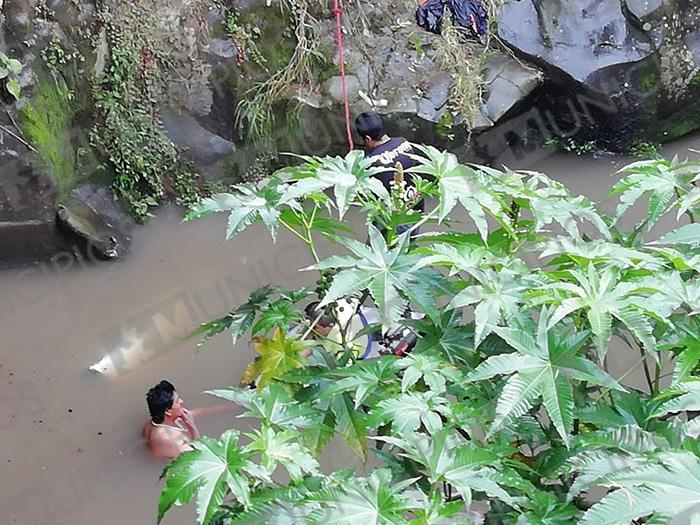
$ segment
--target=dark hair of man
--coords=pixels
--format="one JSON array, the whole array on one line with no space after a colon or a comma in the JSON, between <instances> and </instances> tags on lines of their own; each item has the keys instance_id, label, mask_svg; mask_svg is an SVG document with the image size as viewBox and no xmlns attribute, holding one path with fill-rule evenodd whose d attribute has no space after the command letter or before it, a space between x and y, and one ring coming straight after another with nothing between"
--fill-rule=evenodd
<instances>
[{"instance_id":1,"label":"dark hair of man","mask_svg":"<svg viewBox=\"0 0 700 525\"><path fill-rule=\"evenodd\" d=\"M319 309L320 301L313 301L306 306L305 311L306 316L309 321L313 323L320 314L323 314L315 325L325 328L332 326L335 320L332 315L324 313L323 309Z\"/></svg>"},{"instance_id":2,"label":"dark hair of man","mask_svg":"<svg viewBox=\"0 0 700 525\"><path fill-rule=\"evenodd\" d=\"M357 133L362 137L369 137L374 140L380 140L386 133L383 121L380 115L374 112L364 112L357 116L355 122Z\"/></svg>"},{"instance_id":3,"label":"dark hair of man","mask_svg":"<svg viewBox=\"0 0 700 525\"><path fill-rule=\"evenodd\" d=\"M165 416L165 412L171 408L173 403L175 388L168 380L162 380L157 385L150 389L146 395L147 402L152 421L157 424L162 423Z\"/></svg>"}]
</instances>

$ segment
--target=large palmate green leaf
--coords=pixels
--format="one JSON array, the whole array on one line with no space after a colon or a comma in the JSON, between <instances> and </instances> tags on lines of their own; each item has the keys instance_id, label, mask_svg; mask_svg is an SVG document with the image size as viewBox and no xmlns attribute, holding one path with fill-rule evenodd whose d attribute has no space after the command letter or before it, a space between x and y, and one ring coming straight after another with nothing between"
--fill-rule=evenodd
<instances>
[{"instance_id":1,"label":"large palmate green leaf","mask_svg":"<svg viewBox=\"0 0 700 525\"><path fill-rule=\"evenodd\" d=\"M641 428L650 431L659 431L658 422L652 417L661 402L653 399L637 390L630 389L627 391L612 391L608 393L609 398L605 401L598 399L592 403L577 408L576 416L581 422L599 429L617 428L629 425Z\"/></svg>"},{"instance_id":2,"label":"large palmate green leaf","mask_svg":"<svg viewBox=\"0 0 700 525\"><path fill-rule=\"evenodd\" d=\"M646 460L643 456L628 454L621 452L606 450L591 450L575 455L561 469L562 473L570 474L573 470L577 475L570 487L567 498L572 499L588 488L596 485L608 475L619 470L644 464Z\"/></svg>"},{"instance_id":3,"label":"large palmate green leaf","mask_svg":"<svg viewBox=\"0 0 700 525\"><path fill-rule=\"evenodd\" d=\"M473 326L466 326L461 324L462 314L460 310L448 309L443 314L438 322L432 322L428 319L411 321L411 326L422 334L415 347L416 354L424 351L437 350L443 353L451 364L465 363L474 357L474 331Z\"/></svg>"},{"instance_id":4,"label":"large palmate green leaf","mask_svg":"<svg viewBox=\"0 0 700 525\"><path fill-rule=\"evenodd\" d=\"M630 454L641 454L652 451L669 445L662 437L645 430L634 424L628 424L619 427L606 429L587 433L577 436L576 441L576 446L583 449L612 449Z\"/></svg>"},{"instance_id":5,"label":"large palmate green leaf","mask_svg":"<svg viewBox=\"0 0 700 525\"><path fill-rule=\"evenodd\" d=\"M562 502L555 495L548 492L539 492L529 493L529 497L520 505L526 509L519 515L515 525L570 525L578 522L578 518L580 514L579 509L570 502Z\"/></svg>"},{"instance_id":6,"label":"large palmate green leaf","mask_svg":"<svg viewBox=\"0 0 700 525\"><path fill-rule=\"evenodd\" d=\"M367 460L367 426L365 414L359 410L355 409L352 399L349 393L344 393L330 398L330 409L334 416L336 424L336 430L345 440L354 452L356 452L363 460Z\"/></svg>"},{"instance_id":7,"label":"large palmate green leaf","mask_svg":"<svg viewBox=\"0 0 700 525\"><path fill-rule=\"evenodd\" d=\"M417 506L405 489L414 483L416 479L409 479L396 483L392 483L390 470L384 469L377 469L366 479L356 478L346 483L341 487L323 490L311 496L309 500L320 504L322 508L314 511L301 523L305 525L314 525L323 523L325 525L409 525L405 517L406 513Z\"/></svg>"},{"instance_id":8,"label":"large palmate green leaf","mask_svg":"<svg viewBox=\"0 0 700 525\"><path fill-rule=\"evenodd\" d=\"M452 428L444 428L429 437L423 434L405 434L401 437L380 437L376 438L403 450L407 456L424 467L427 477L431 483L447 482L459 492L468 507L472 501L472 492L480 492L514 506L519 499L511 496L503 487L518 487L526 490L532 486L502 464L497 454L485 447L481 447L474 443L463 443L456 438Z\"/></svg>"},{"instance_id":9,"label":"large palmate green leaf","mask_svg":"<svg viewBox=\"0 0 700 525\"><path fill-rule=\"evenodd\" d=\"M364 157L363 151L355 150L348 153L344 158L336 156L323 158L303 157L307 162L306 166L299 171L301 175L284 190L283 201L292 201L313 193L321 192L332 188L340 220L345 215L350 205L358 195L372 194L388 202L389 194L379 179L374 176L381 172L385 169L372 166L373 159Z\"/></svg>"},{"instance_id":10,"label":"large palmate green leaf","mask_svg":"<svg viewBox=\"0 0 700 525\"><path fill-rule=\"evenodd\" d=\"M270 296L278 291L276 287L265 285L253 291L245 303L223 317L214 320L203 324L188 335L188 338L203 336L199 344L200 346L209 339L229 329L232 334L233 344L253 326L257 312L270 302Z\"/></svg>"},{"instance_id":11,"label":"large palmate green leaf","mask_svg":"<svg viewBox=\"0 0 700 525\"><path fill-rule=\"evenodd\" d=\"M672 206L674 197L689 193L692 188L692 181L698 173L698 167L688 163L681 163L659 159L635 162L624 167L618 172L628 174L616 183L610 191L611 195L620 195L620 202L617 208L616 221L639 199L644 196L648 197L649 201L647 217L645 221L649 230Z\"/></svg>"},{"instance_id":12,"label":"large palmate green leaf","mask_svg":"<svg viewBox=\"0 0 700 525\"><path fill-rule=\"evenodd\" d=\"M568 259L578 265L585 266L587 262L596 263L604 262L604 263L622 268L648 268L654 270L663 266L663 261L652 254L603 240L595 240L585 241L576 238L560 236L542 243L540 257L561 256L556 259L556 263L561 263L563 258Z\"/></svg>"},{"instance_id":13,"label":"large palmate green leaf","mask_svg":"<svg viewBox=\"0 0 700 525\"><path fill-rule=\"evenodd\" d=\"M509 270L502 270L498 272L491 270L482 271L474 269L471 273L480 284L468 286L452 299L450 307L457 308L474 304L475 330L475 338L474 343L476 347L503 322L515 318L519 313L524 293L527 289L527 285L522 281L522 277Z\"/></svg>"},{"instance_id":14,"label":"large palmate green leaf","mask_svg":"<svg viewBox=\"0 0 700 525\"><path fill-rule=\"evenodd\" d=\"M692 223L681 227L671 232L664 235L659 239L651 244L680 245L690 245L697 246L700 242L700 223Z\"/></svg>"},{"instance_id":15,"label":"large palmate green leaf","mask_svg":"<svg viewBox=\"0 0 700 525\"><path fill-rule=\"evenodd\" d=\"M226 525L298 525L302 519L308 516L313 509L313 504L303 503L304 499L313 491L303 484L295 484L290 486L281 488L264 488L251 492L250 497L251 505L247 508L240 508L232 509L228 507L222 507L217 524Z\"/></svg>"},{"instance_id":16,"label":"large palmate green leaf","mask_svg":"<svg viewBox=\"0 0 700 525\"><path fill-rule=\"evenodd\" d=\"M700 313L700 279L696 277L692 279L684 280L679 272L658 272L651 276L640 280L640 285L655 292L640 302L646 310L653 312L663 319L668 318L673 312L682 307L686 309L689 315L694 315Z\"/></svg>"},{"instance_id":17,"label":"large palmate green leaf","mask_svg":"<svg viewBox=\"0 0 700 525\"><path fill-rule=\"evenodd\" d=\"M690 192L680 197L677 203L678 204L677 221L685 213L690 213L691 217L695 217L700 211L700 188L694 187ZM697 169L700 176L700 165ZM698 177L697 175L694 180L697 181Z\"/></svg>"},{"instance_id":18,"label":"large palmate green leaf","mask_svg":"<svg viewBox=\"0 0 700 525\"><path fill-rule=\"evenodd\" d=\"M674 523L691 523L691 519L700 509L700 459L690 452L668 452L659 453L656 457L648 457L642 462L636 461L626 466L621 465L602 477L592 480L591 484L616 489L587 511L579 523L583 525L592 525L627 524L635 520L655 513L675 519Z\"/></svg>"},{"instance_id":19,"label":"large palmate green leaf","mask_svg":"<svg viewBox=\"0 0 700 525\"><path fill-rule=\"evenodd\" d=\"M572 238L580 238L579 222L586 221L590 223L606 238L610 238L608 227L593 204L583 196L572 197L565 186L541 173L530 171L524 171L514 172L509 170L504 173L484 166L478 166L479 171L485 173L489 178L481 180L508 201L512 199L515 206L511 211L522 208L529 210L535 219L534 230L538 232L546 232L549 225L556 223L566 231Z\"/></svg>"},{"instance_id":20,"label":"large palmate green leaf","mask_svg":"<svg viewBox=\"0 0 700 525\"><path fill-rule=\"evenodd\" d=\"M197 346L203 345L207 340L216 336L227 330L231 332L233 345L246 333L250 330L253 334L266 334L274 328L286 329L297 321L301 320L304 316L295 306L298 302L307 297L310 292L304 288L292 291L277 286L265 285L253 291L246 302L220 318L204 323L188 335L187 339L203 337Z\"/></svg>"},{"instance_id":21,"label":"large palmate green leaf","mask_svg":"<svg viewBox=\"0 0 700 525\"><path fill-rule=\"evenodd\" d=\"M483 245L463 244L459 246L455 246L441 243L436 243L420 250L421 254L425 253L427 255L420 261L421 266L438 265L443 265L449 267L451 276L460 272L465 272L471 275L473 271L478 270L485 271L496 265L506 267L515 262L495 255L488 247Z\"/></svg>"},{"instance_id":22,"label":"large palmate green leaf","mask_svg":"<svg viewBox=\"0 0 700 525\"><path fill-rule=\"evenodd\" d=\"M452 365L437 353L419 353L415 352L405 357L397 362L397 368L404 370L401 385L402 392L406 392L411 388L420 380L433 392L440 394L446 392L448 382L455 383L459 381L462 376L456 367Z\"/></svg>"},{"instance_id":23,"label":"large palmate green leaf","mask_svg":"<svg viewBox=\"0 0 700 525\"><path fill-rule=\"evenodd\" d=\"M309 474L317 474L319 470L319 465L317 461L300 441L301 436L299 432L290 430L276 431L272 427L263 426L263 428L246 435L252 441L246 446L246 450L259 453L261 458L260 463L268 475L272 475L279 464L284 466L293 480L300 481L304 473Z\"/></svg>"},{"instance_id":24,"label":"large palmate green leaf","mask_svg":"<svg viewBox=\"0 0 700 525\"><path fill-rule=\"evenodd\" d=\"M411 511L415 518L410 521L410 525L474 525L483 521L483 515L474 511L463 512L464 506L462 501L444 502L442 496L438 490L435 490L430 497L421 491L412 491L410 494L420 503L421 507Z\"/></svg>"},{"instance_id":25,"label":"large palmate green leaf","mask_svg":"<svg viewBox=\"0 0 700 525\"><path fill-rule=\"evenodd\" d=\"M542 310L536 333L529 333L519 328L498 328L494 331L517 352L513 354L506 354L490 357L468 376L469 381L480 381L499 375L510 376L499 397L496 409L496 416L491 429L492 433L503 425L510 425L517 418L526 413L540 397L544 406L557 431L568 447L573 420L574 401L571 380L580 380L614 389L622 389L610 376L592 362L578 355L589 334L585 332L566 337L558 331L548 329L549 315L548 310Z\"/></svg>"},{"instance_id":26,"label":"large palmate green leaf","mask_svg":"<svg viewBox=\"0 0 700 525\"><path fill-rule=\"evenodd\" d=\"M425 157L415 156L419 163L416 167L409 168L409 172L427 175L437 179L440 197L440 202L438 212L439 220L443 221L454 208L458 202L462 205L476 226L482 238L486 240L488 236L488 228L487 217L494 218L503 228L511 229L510 221L504 207L495 194L486 186L473 168L460 164L454 154L442 152L431 146L416 145L416 147Z\"/></svg>"},{"instance_id":27,"label":"large palmate green leaf","mask_svg":"<svg viewBox=\"0 0 700 525\"><path fill-rule=\"evenodd\" d=\"M551 327L572 313L582 309L586 312L600 360L604 359L612 336L613 318L617 319L637 337L648 351L653 351L655 347L651 323L645 316L639 305L640 300L646 290L641 284L624 280L618 269L610 266L599 270L594 264L588 264L585 271L573 270L569 272L575 282L562 281L551 283L538 292L539 301L557 305L550 319Z\"/></svg>"},{"instance_id":28,"label":"large palmate green leaf","mask_svg":"<svg viewBox=\"0 0 700 525\"><path fill-rule=\"evenodd\" d=\"M250 417L258 419L274 428L308 428L320 424L323 414L312 406L295 401L287 389L279 383L271 382L263 388L254 390L246 388L235 388L211 390L205 393L236 403L247 410L240 417Z\"/></svg>"},{"instance_id":29,"label":"large palmate green leaf","mask_svg":"<svg viewBox=\"0 0 700 525\"><path fill-rule=\"evenodd\" d=\"M263 185L257 186L250 184L244 184L235 186L232 193L220 193L204 199L190 210L185 218L189 220L208 215L215 212L229 212L226 238L230 239L242 231L253 222L262 221L275 239L278 231L280 215L282 208L291 202L283 195L286 185L273 177Z\"/></svg>"},{"instance_id":30,"label":"large palmate green leaf","mask_svg":"<svg viewBox=\"0 0 700 525\"><path fill-rule=\"evenodd\" d=\"M431 435L443 428L442 416L447 417L451 412L447 399L434 392L409 392L381 401L370 415L370 425L375 426L392 422L392 433L399 435L416 431L423 425Z\"/></svg>"},{"instance_id":31,"label":"large palmate green leaf","mask_svg":"<svg viewBox=\"0 0 700 525\"><path fill-rule=\"evenodd\" d=\"M380 393L385 395L391 391L386 387L392 385L396 386L392 390L397 390L398 381L399 359L394 356L386 356L376 359L360 360L348 367L335 369L325 373L315 379L327 382L327 378L332 378L331 382L324 387L319 397L322 398L335 396L342 393L349 392L353 395L355 409L359 408L369 395L375 396ZM313 377L309 380L314 381Z\"/></svg>"},{"instance_id":32,"label":"large palmate green leaf","mask_svg":"<svg viewBox=\"0 0 700 525\"><path fill-rule=\"evenodd\" d=\"M412 299L423 307L424 312L434 318L439 317L436 297L438 292L445 291L435 286L438 281L434 279L426 279L425 269L418 267L419 256L407 254L409 238L405 235L401 237L397 245L389 249L380 231L370 224L369 229L369 246L350 239L341 239L342 244L352 252L354 256L333 256L307 269L345 268L335 276L329 289L321 304L323 306L358 291L368 289L380 311L383 327L395 326L401 318L407 305L407 298Z\"/></svg>"},{"instance_id":33,"label":"large palmate green leaf","mask_svg":"<svg viewBox=\"0 0 700 525\"><path fill-rule=\"evenodd\" d=\"M672 385L676 385L692 379L695 371L700 363L700 319L697 315L689 317L683 314L671 318L673 324L674 330L669 330L660 341L660 349L672 351L676 356L676 362L672 379Z\"/></svg>"},{"instance_id":34,"label":"large palmate green leaf","mask_svg":"<svg viewBox=\"0 0 700 525\"><path fill-rule=\"evenodd\" d=\"M299 396L311 395L314 408L323 414L323 424L306 432L307 441L314 450L321 451L336 431L347 442L351 449L365 460L367 456L367 430L366 415L360 405L368 394L376 394L385 383L397 382L393 357L385 357L378 360L360 361L346 368L340 368L332 355L321 351L326 367L312 367L306 374L304 370L299 373L291 372L284 379L309 386L307 391Z\"/></svg>"},{"instance_id":35,"label":"large palmate green leaf","mask_svg":"<svg viewBox=\"0 0 700 525\"><path fill-rule=\"evenodd\" d=\"M162 476L165 480L165 487L160 498L158 512L158 523L162 520L165 513L174 505L180 505L188 502L197 494L197 524L208 524L228 493L232 493L238 501L245 505L250 505L250 478L268 480L266 472L252 461L252 452L240 446L238 442L238 433L233 429L224 433L218 441L206 437L190 443L195 451L183 453L165 469Z\"/></svg>"},{"instance_id":36,"label":"large palmate green leaf","mask_svg":"<svg viewBox=\"0 0 700 525\"><path fill-rule=\"evenodd\" d=\"M685 411L696 411L700 410L700 379L696 378L696 380L676 384L663 393L665 397L672 396L676 396L671 399L661 404L653 414L653 416L663 416L667 414Z\"/></svg>"},{"instance_id":37,"label":"large palmate green leaf","mask_svg":"<svg viewBox=\"0 0 700 525\"><path fill-rule=\"evenodd\" d=\"M564 198L540 198L532 200L532 211L535 218L535 229L539 232L546 231L545 228L552 223L558 223L571 237L580 238L581 234L579 230L578 221L584 220L590 222L605 238L611 238L608 228L595 207L589 200L582 196L574 197L568 196Z\"/></svg>"},{"instance_id":38,"label":"large palmate green leaf","mask_svg":"<svg viewBox=\"0 0 700 525\"><path fill-rule=\"evenodd\" d=\"M652 253L659 256L669 266L673 269L680 271L694 270L696 272L700 272L700 251L691 246L666 247L651 246L653 243L648 243L646 248Z\"/></svg>"}]
</instances>

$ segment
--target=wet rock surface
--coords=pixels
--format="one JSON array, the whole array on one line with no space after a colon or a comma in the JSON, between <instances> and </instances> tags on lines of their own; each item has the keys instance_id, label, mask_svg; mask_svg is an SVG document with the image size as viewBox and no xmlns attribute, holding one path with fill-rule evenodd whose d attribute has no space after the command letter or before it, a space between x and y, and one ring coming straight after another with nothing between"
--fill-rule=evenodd
<instances>
[{"instance_id":1,"label":"wet rock surface","mask_svg":"<svg viewBox=\"0 0 700 525\"><path fill-rule=\"evenodd\" d=\"M3 146L0 150L0 268L45 260L66 248L65 240L56 231L54 220L55 203L58 193L56 182L42 166L38 157L15 139L3 132L2 137Z\"/></svg>"},{"instance_id":2,"label":"wet rock surface","mask_svg":"<svg viewBox=\"0 0 700 525\"><path fill-rule=\"evenodd\" d=\"M223 176L226 162L236 150L235 145L231 142L207 129L190 113L169 108L164 108L161 113L163 125L171 141L180 148L185 158L193 162L205 176L216 178Z\"/></svg>"},{"instance_id":3,"label":"wet rock surface","mask_svg":"<svg viewBox=\"0 0 700 525\"><path fill-rule=\"evenodd\" d=\"M651 56L654 48L645 34L631 24L624 14L619 0L548 0L542 1L524 0L505 4L499 19L499 36L528 60L540 63L552 72L556 70L575 81L594 87L594 75L612 66L633 64Z\"/></svg>"},{"instance_id":4,"label":"wet rock surface","mask_svg":"<svg viewBox=\"0 0 700 525\"><path fill-rule=\"evenodd\" d=\"M624 151L635 141L644 140L664 142L678 137L700 126L700 90L694 83L700 71L700 63L693 51L696 41L693 37L700 15L700 4L674 0L628 0L625 4L619 0L523 0L505 5L499 18L499 35L520 58L541 67L545 74L545 95L540 100L540 113L548 112L557 116L556 122L548 126L549 130L560 137L563 129L586 140L593 140L601 147L615 151Z\"/></svg>"},{"instance_id":5,"label":"wet rock surface","mask_svg":"<svg viewBox=\"0 0 700 525\"><path fill-rule=\"evenodd\" d=\"M507 55L498 55L490 61L485 75L486 89L485 103L476 121L472 122L472 129L481 130L491 126L504 119L530 96L542 83L542 76L539 70L527 66Z\"/></svg>"},{"instance_id":6,"label":"wet rock surface","mask_svg":"<svg viewBox=\"0 0 700 525\"><path fill-rule=\"evenodd\" d=\"M130 233L134 225L133 221L121 210L107 189L102 186L88 183L75 189L65 203L58 206L56 214L56 219L59 230L67 234L69 238L77 242L76 246L81 250L82 254L91 259L108 260L115 260L125 255L127 251L131 240Z\"/></svg>"}]
</instances>

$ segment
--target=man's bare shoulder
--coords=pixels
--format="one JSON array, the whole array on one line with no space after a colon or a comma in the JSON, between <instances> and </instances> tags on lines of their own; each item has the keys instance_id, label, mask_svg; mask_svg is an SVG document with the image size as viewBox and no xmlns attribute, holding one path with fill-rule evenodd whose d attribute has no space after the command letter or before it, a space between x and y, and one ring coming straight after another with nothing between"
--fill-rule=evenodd
<instances>
[{"instance_id":1,"label":"man's bare shoulder","mask_svg":"<svg viewBox=\"0 0 700 525\"><path fill-rule=\"evenodd\" d=\"M177 457L180 453L192 449L187 444L187 439L181 434L165 428L153 427L146 439L146 445L152 455L158 459L168 460Z\"/></svg>"},{"instance_id":2,"label":"man's bare shoulder","mask_svg":"<svg viewBox=\"0 0 700 525\"><path fill-rule=\"evenodd\" d=\"M182 442L186 440L183 433L178 431L178 430L161 427L150 426L152 427L146 436L149 443L161 444L165 443Z\"/></svg>"}]
</instances>

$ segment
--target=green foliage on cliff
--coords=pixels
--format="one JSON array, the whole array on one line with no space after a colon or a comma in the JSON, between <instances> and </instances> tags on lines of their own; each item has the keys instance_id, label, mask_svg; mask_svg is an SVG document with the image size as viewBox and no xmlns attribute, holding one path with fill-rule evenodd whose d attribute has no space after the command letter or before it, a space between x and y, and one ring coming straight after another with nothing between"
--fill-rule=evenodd
<instances>
[{"instance_id":1,"label":"green foliage on cliff","mask_svg":"<svg viewBox=\"0 0 700 525\"><path fill-rule=\"evenodd\" d=\"M230 10L225 30L239 48L239 58L241 70L237 88L242 91L242 97L236 109L236 127L243 138L273 151L276 147L272 135L278 118L283 115L287 120L287 127L294 127L299 107L293 108L295 97L311 90L320 75L320 66L328 60L320 51L319 23L313 12L320 7L311 0L283 0L273 5L263 5L244 15L240 15L234 10Z\"/></svg>"},{"instance_id":2,"label":"green foliage on cliff","mask_svg":"<svg viewBox=\"0 0 700 525\"><path fill-rule=\"evenodd\" d=\"M42 161L56 177L59 183L59 201L66 198L77 181L76 162L76 153L71 143L71 135L73 112L73 103L70 91L62 80L48 80L38 84L34 92L34 96L21 110L19 114L23 130L32 146L36 149Z\"/></svg>"},{"instance_id":3,"label":"green foliage on cliff","mask_svg":"<svg viewBox=\"0 0 700 525\"><path fill-rule=\"evenodd\" d=\"M98 18L105 29L110 52L109 61L104 71L94 79L92 92L97 113L96 122L91 134L93 144L109 160L109 168L115 173L112 188L127 204L135 218L142 220L151 214L148 210L170 198L181 204L191 205L200 199L200 186L197 175L190 166L183 162L177 149L167 135L161 124L159 112L159 104L172 60L167 44L155 29L160 14L156 5L120 3L114 11L104 1Z\"/></svg>"}]
</instances>

